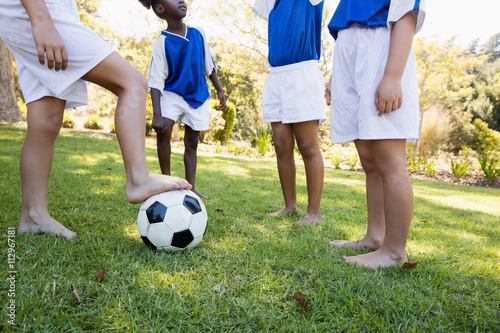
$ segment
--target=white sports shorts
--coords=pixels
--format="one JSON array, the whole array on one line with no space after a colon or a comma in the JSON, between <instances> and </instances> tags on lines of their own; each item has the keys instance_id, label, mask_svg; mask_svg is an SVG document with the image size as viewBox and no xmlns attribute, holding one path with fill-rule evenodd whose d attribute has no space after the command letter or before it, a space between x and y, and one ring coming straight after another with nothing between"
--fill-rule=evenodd
<instances>
[{"instance_id":1,"label":"white sports shorts","mask_svg":"<svg viewBox=\"0 0 500 333\"><path fill-rule=\"evenodd\" d=\"M326 113L324 101L324 80L318 66L318 61L313 61L307 61L289 65L271 68L269 77L267 79L264 86L262 99L263 119L266 122L296 123L314 120L318 120L321 125L326 120Z\"/></svg>"},{"instance_id":2,"label":"white sports shorts","mask_svg":"<svg viewBox=\"0 0 500 333\"><path fill-rule=\"evenodd\" d=\"M114 51L109 45L90 29L81 23L78 13L75 0L45 0L55 25L64 42L69 61L68 68L64 71L48 70L47 63L42 66L39 62L28 16L20 1L0 0L0 35L10 50L15 56L20 84L26 103L32 102L47 96L58 98L66 101L66 107L74 107L87 104L87 92L86 83L81 78Z\"/></svg>"},{"instance_id":3,"label":"white sports shorts","mask_svg":"<svg viewBox=\"0 0 500 333\"><path fill-rule=\"evenodd\" d=\"M209 114L210 112L208 100L198 108L194 108L189 104L179 95L175 93L167 91L162 91L161 106L162 116L176 121L180 120L183 123L196 131L203 131L209 129Z\"/></svg>"},{"instance_id":4,"label":"white sports shorts","mask_svg":"<svg viewBox=\"0 0 500 333\"><path fill-rule=\"evenodd\" d=\"M371 29L356 26L340 31L335 46L332 75L332 94L330 118L330 131L332 143L347 143L356 140L401 139L414 140L419 138L419 109L417 71L413 51L411 51L401 82L403 90L402 107L396 111L379 116L375 106L376 89L383 76L389 50L390 32L386 27Z\"/></svg>"}]
</instances>

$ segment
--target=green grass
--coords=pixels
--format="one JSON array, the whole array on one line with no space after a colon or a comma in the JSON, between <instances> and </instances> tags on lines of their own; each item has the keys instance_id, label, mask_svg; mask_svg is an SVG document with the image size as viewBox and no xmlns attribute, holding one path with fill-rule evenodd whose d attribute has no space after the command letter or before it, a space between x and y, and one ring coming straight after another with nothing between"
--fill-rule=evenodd
<instances>
[{"instance_id":1,"label":"green grass","mask_svg":"<svg viewBox=\"0 0 500 333\"><path fill-rule=\"evenodd\" d=\"M374 270L356 268L343 263L340 256L360 253L353 250L337 249L327 245L330 238L360 238L367 227L363 173L329 169L325 170L325 187L322 205L324 223L291 230L291 218L269 218L264 213L281 208L282 200L275 162L216 156L199 156L197 187L213 198L205 202L209 216L209 226L203 242L193 250L174 254L149 251L139 238L135 223L139 205L127 204L124 195L124 172L117 142L113 137L63 131L58 139L49 194L49 209L52 215L80 236L74 243L52 235L15 235L15 297L10 297L7 233L9 227L16 227L20 216L19 156L25 132L23 128L0 124L0 188L2 196L0 207L1 252L0 331L11 332L500 332L500 193L498 189L470 187L414 180L416 204L414 218L407 250L410 261L418 262L417 268L412 270L397 268ZM299 207L303 213L306 205L306 192L303 168L298 166ZM292 297L298 291L305 294L312 308L306 312ZM158 171L154 142L148 144L148 162L153 171ZM182 154L173 154L173 174L183 176ZM8 323L9 303L15 301L15 326ZM95 282L95 275L103 266L108 273L102 283ZM78 306L70 294L73 289L77 290L82 300Z\"/></svg>"}]
</instances>

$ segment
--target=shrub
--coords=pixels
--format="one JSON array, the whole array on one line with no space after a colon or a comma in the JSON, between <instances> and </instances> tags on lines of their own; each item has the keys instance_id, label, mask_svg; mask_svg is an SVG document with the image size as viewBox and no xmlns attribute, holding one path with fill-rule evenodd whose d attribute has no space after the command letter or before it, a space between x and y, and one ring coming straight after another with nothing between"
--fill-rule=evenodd
<instances>
[{"instance_id":1,"label":"shrub","mask_svg":"<svg viewBox=\"0 0 500 333\"><path fill-rule=\"evenodd\" d=\"M100 130L104 128L102 124L100 124L98 116L92 115L88 117L88 118L84 124L84 128L89 129L96 130Z\"/></svg>"},{"instance_id":2,"label":"shrub","mask_svg":"<svg viewBox=\"0 0 500 333\"><path fill-rule=\"evenodd\" d=\"M224 146L229 140L234 127L235 121L235 117L236 113L234 104L227 102L226 107L222 112L222 117L225 121L223 129L219 130L214 133L214 138L219 141ZM217 102L212 105L212 108L217 109L219 108L219 103Z\"/></svg>"},{"instance_id":3,"label":"shrub","mask_svg":"<svg viewBox=\"0 0 500 333\"><path fill-rule=\"evenodd\" d=\"M485 122L480 119L475 119L473 123L474 127L474 136L473 145L477 152L482 153L487 153L492 151L497 150L500 145L500 133L489 128Z\"/></svg>"},{"instance_id":4,"label":"shrub","mask_svg":"<svg viewBox=\"0 0 500 333\"><path fill-rule=\"evenodd\" d=\"M339 153L335 153L337 154L331 154L329 158L331 162L332 166L334 166L335 169L340 169L340 167L344 160L342 155Z\"/></svg>"},{"instance_id":5,"label":"shrub","mask_svg":"<svg viewBox=\"0 0 500 333\"><path fill-rule=\"evenodd\" d=\"M349 156L346 162L349 168L349 170L353 171L357 167L358 163L359 160L357 155L353 154L354 155Z\"/></svg>"},{"instance_id":6,"label":"shrub","mask_svg":"<svg viewBox=\"0 0 500 333\"><path fill-rule=\"evenodd\" d=\"M407 169L409 173L414 173L419 170L420 165L418 157L415 149L413 145L409 144L406 149L407 158Z\"/></svg>"},{"instance_id":7,"label":"shrub","mask_svg":"<svg viewBox=\"0 0 500 333\"><path fill-rule=\"evenodd\" d=\"M75 123L74 122L70 116L71 115L69 115L65 113L62 125L63 128L68 128L73 129L75 127Z\"/></svg>"},{"instance_id":8,"label":"shrub","mask_svg":"<svg viewBox=\"0 0 500 333\"><path fill-rule=\"evenodd\" d=\"M426 175L433 176L431 175L435 175L436 171L435 169L435 165L433 161L425 157L421 157L420 160L422 168L425 171Z\"/></svg>"},{"instance_id":9,"label":"shrub","mask_svg":"<svg viewBox=\"0 0 500 333\"><path fill-rule=\"evenodd\" d=\"M497 179L496 178L500 177L500 160L499 158L495 156L491 156L491 157L486 154L483 154L479 159L480 166L486 178L491 182L492 182Z\"/></svg>"},{"instance_id":10,"label":"shrub","mask_svg":"<svg viewBox=\"0 0 500 333\"><path fill-rule=\"evenodd\" d=\"M474 135L474 127L471 122L472 120L472 115L468 112L464 112L456 111L450 113L450 127L451 125L450 136L448 142L448 149L455 154L459 152L462 146L467 145L471 145Z\"/></svg>"},{"instance_id":11,"label":"shrub","mask_svg":"<svg viewBox=\"0 0 500 333\"><path fill-rule=\"evenodd\" d=\"M146 130L146 134L145 132L146 137L150 137L153 130L152 123L152 118L148 116L146 118L146 124L145 122ZM114 125L113 128L114 129L115 129Z\"/></svg>"},{"instance_id":12,"label":"shrub","mask_svg":"<svg viewBox=\"0 0 500 333\"><path fill-rule=\"evenodd\" d=\"M471 166L471 162L468 160L461 159L457 159L455 160L451 160L450 162L451 170L454 175L458 179L462 178L467 172L469 167Z\"/></svg>"},{"instance_id":13,"label":"shrub","mask_svg":"<svg viewBox=\"0 0 500 333\"><path fill-rule=\"evenodd\" d=\"M206 131L201 131L200 134L200 142L205 142L206 139L212 141L216 140L215 135L217 133L222 130L224 130L225 122L223 118L223 114L222 111L211 107L210 112L210 120L209 129Z\"/></svg>"},{"instance_id":14,"label":"shrub","mask_svg":"<svg viewBox=\"0 0 500 333\"><path fill-rule=\"evenodd\" d=\"M252 146L254 146L257 150L260 155L265 156L268 152L272 151L272 132L269 126L265 125L267 126L261 126L256 129L254 140L252 140Z\"/></svg>"}]
</instances>

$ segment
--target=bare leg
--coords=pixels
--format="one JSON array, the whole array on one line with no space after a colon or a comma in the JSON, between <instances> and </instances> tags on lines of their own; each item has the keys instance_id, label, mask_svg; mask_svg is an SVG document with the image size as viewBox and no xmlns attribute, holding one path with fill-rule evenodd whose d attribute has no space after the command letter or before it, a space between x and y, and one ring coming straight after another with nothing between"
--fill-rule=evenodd
<instances>
[{"instance_id":1,"label":"bare leg","mask_svg":"<svg viewBox=\"0 0 500 333\"><path fill-rule=\"evenodd\" d=\"M196 179L197 161L197 151L199 140L199 131L196 131L186 125L185 128L184 144L185 148L184 154L185 176L186 180L193 186L192 191L197 194L200 198L205 199L209 199L209 197L200 193L196 189L195 183Z\"/></svg>"},{"instance_id":2,"label":"bare leg","mask_svg":"<svg viewBox=\"0 0 500 333\"><path fill-rule=\"evenodd\" d=\"M172 130L175 122L173 120L163 117L166 124L166 128L165 132L161 133L157 133L157 153L162 174L167 175L171 175L171 142Z\"/></svg>"},{"instance_id":3,"label":"bare leg","mask_svg":"<svg viewBox=\"0 0 500 333\"><path fill-rule=\"evenodd\" d=\"M48 186L54 153L54 145L62 124L65 105L65 101L49 97L46 97L28 104L27 109L27 115L28 129L21 155L20 165L22 189L22 210L20 223L18 229L18 233L31 232L35 233L42 232L60 235L69 239L75 238L76 234L63 226L49 215L47 205Z\"/></svg>"},{"instance_id":4,"label":"bare leg","mask_svg":"<svg viewBox=\"0 0 500 333\"><path fill-rule=\"evenodd\" d=\"M118 100L115 118L115 127L125 166L127 183L126 190L127 199L132 203L138 203L155 194L166 191L181 189L190 189L191 185L185 180L175 177L164 175L151 174L147 165L145 154L145 104L147 89L147 83L145 77L136 69L116 53L113 53L83 77L85 80L95 83L109 90L118 96Z\"/></svg>"},{"instance_id":5,"label":"bare leg","mask_svg":"<svg viewBox=\"0 0 500 333\"><path fill-rule=\"evenodd\" d=\"M410 178L407 171L406 162L406 140L377 140L375 141L366 141L372 153L374 163L382 178L383 198L383 202L385 217L385 234L382 246L377 250L370 253L357 256L343 258L346 263L371 268L395 266L398 262L404 262L407 260L405 250L413 213L413 192Z\"/></svg>"},{"instance_id":6,"label":"bare leg","mask_svg":"<svg viewBox=\"0 0 500 333\"><path fill-rule=\"evenodd\" d=\"M369 141L357 140L355 142L360 158L362 166L366 176L366 193L368 216L368 225L366 234L363 238L356 240L335 240L329 243L336 247L346 247L356 249L366 249L376 250L381 247L384 239L385 231L384 196L382 177L378 169L376 168L371 146Z\"/></svg>"},{"instance_id":7,"label":"bare leg","mask_svg":"<svg viewBox=\"0 0 500 333\"><path fill-rule=\"evenodd\" d=\"M300 220L294 223L294 227L300 224L311 224L321 220L321 214L320 207L324 178L324 164L318 142L319 138L318 129L319 125L318 121L309 121L307 122L297 123L293 125L294 132L297 140L298 147L304 161L306 176L308 199L308 204L306 216Z\"/></svg>"},{"instance_id":8,"label":"bare leg","mask_svg":"<svg viewBox=\"0 0 500 333\"><path fill-rule=\"evenodd\" d=\"M272 123L273 136L276 154L277 156L277 164L280 182L285 202L285 206L282 210L267 214L270 216L283 216L291 214L296 211L296 169L294 157L294 152L295 140L292 125L279 123Z\"/></svg>"}]
</instances>

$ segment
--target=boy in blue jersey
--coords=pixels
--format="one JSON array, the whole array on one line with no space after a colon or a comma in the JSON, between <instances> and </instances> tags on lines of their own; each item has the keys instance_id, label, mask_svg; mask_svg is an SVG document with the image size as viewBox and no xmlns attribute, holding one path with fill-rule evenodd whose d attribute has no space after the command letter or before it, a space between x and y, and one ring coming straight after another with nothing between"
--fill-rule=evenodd
<instances>
[{"instance_id":1,"label":"boy in blue jersey","mask_svg":"<svg viewBox=\"0 0 500 333\"><path fill-rule=\"evenodd\" d=\"M320 221L321 217L320 205L323 187L324 166L319 144L319 126L326 118L323 96L324 81L318 65L321 49L321 31L323 0L256 0L253 10L263 18L268 19L268 40L269 50L268 59L271 67L270 74L265 84L262 98L263 120L271 123L278 170L285 206L282 210L268 214L272 216L282 216L294 213L297 209L296 192L296 167L294 157L295 139L305 165L308 197L307 213L303 218L293 224L292 227L302 224L310 224Z\"/></svg>"},{"instance_id":2,"label":"boy in blue jersey","mask_svg":"<svg viewBox=\"0 0 500 333\"><path fill-rule=\"evenodd\" d=\"M118 96L115 121L117 136L126 170L126 198L133 203L138 203L157 193L184 188L189 190L192 186L184 180L175 177L151 174L148 169L145 152L145 105L147 93L147 84L143 75L120 56L97 35L80 21L76 0L45 1L41 0L0 0L0 36L15 56L20 84L27 107L27 131L21 155L20 169L22 192L22 209L18 232L56 234L72 240L77 235L54 219L47 210L48 188L56 140L62 124L65 108L83 105L87 102L86 80L106 88Z\"/></svg>"},{"instance_id":3,"label":"boy in blue jersey","mask_svg":"<svg viewBox=\"0 0 500 333\"><path fill-rule=\"evenodd\" d=\"M207 199L208 197L198 192L195 186L199 132L209 128L209 107L208 103L209 93L205 77L209 77L217 92L221 111L226 105L226 99L222 88L219 82L215 66L206 39L202 30L183 24L187 11L187 6L184 0L139 0L147 9L152 8L156 15L167 22L168 26L161 34L153 46L153 52L148 75L148 83L150 88L154 114L152 126L157 133L157 150L160 166L163 174L170 175L171 140L173 125L180 119L185 124L184 147L185 176L189 183L193 186L192 190L202 198Z\"/></svg>"},{"instance_id":4,"label":"boy in blue jersey","mask_svg":"<svg viewBox=\"0 0 500 333\"><path fill-rule=\"evenodd\" d=\"M366 192L368 212L368 228L364 238L355 241L337 240L331 242L332 246L358 249L367 248L375 251L366 254L343 258L347 263L370 268L394 266L407 260L405 250L413 213L413 191L406 164L406 141L419 138L419 124L418 84L412 46L413 36L421 27L425 16L424 0L382 0L378 1L358 0L341 0L329 24L330 33L336 40L331 83L327 84L327 103L331 103L331 135L333 143L355 143L366 178Z\"/></svg>"}]
</instances>

